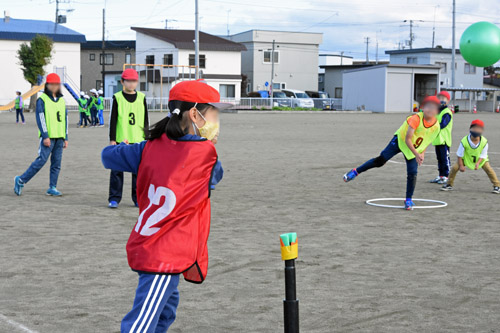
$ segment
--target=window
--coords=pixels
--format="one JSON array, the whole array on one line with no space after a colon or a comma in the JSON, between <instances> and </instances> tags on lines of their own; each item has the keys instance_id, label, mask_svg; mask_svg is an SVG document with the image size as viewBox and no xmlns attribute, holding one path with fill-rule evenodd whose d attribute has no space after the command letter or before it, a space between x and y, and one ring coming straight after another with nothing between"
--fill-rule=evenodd
<instances>
[{"instance_id":1,"label":"window","mask_svg":"<svg viewBox=\"0 0 500 333\"><path fill-rule=\"evenodd\" d=\"M294 93L293 93L289 91L284 91L285 95L290 98L295 98L295 97Z\"/></svg>"},{"instance_id":2,"label":"window","mask_svg":"<svg viewBox=\"0 0 500 333\"><path fill-rule=\"evenodd\" d=\"M342 88L340 87L336 87L335 90L335 98L342 98Z\"/></svg>"},{"instance_id":3,"label":"window","mask_svg":"<svg viewBox=\"0 0 500 333\"><path fill-rule=\"evenodd\" d=\"M281 83L281 89L286 89L286 83Z\"/></svg>"},{"instance_id":4,"label":"window","mask_svg":"<svg viewBox=\"0 0 500 333\"><path fill-rule=\"evenodd\" d=\"M95 53L90 53L89 56L89 61L95 61Z\"/></svg>"},{"instance_id":5,"label":"window","mask_svg":"<svg viewBox=\"0 0 500 333\"><path fill-rule=\"evenodd\" d=\"M107 65L113 65L114 63L114 54L110 53L108 54L104 54L104 64ZM103 62L103 54L100 54L100 63L102 66Z\"/></svg>"},{"instance_id":6,"label":"window","mask_svg":"<svg viewBox=\"0 0 500 333\"><path fill-rule=\"evenodd\" d=\"M323 82L323 75L319 75L318 78L318 82L321 83Z\"/></svg>"},{"instance_id":7,"label":"window","mask_svg":"<svg viewBox=\"0 0 500 333\"><path fill-rule=\"evenodd\" d=\"M140 90L143 91L148 91L148 83L146 82L140 82Z\"/></svg>"},{"instance_id":8,"label":"window","mask_svg":"<svg viewBox=\"0 0 500 333\"><path fill-rule=\"evenodd\" d=\"M155 64L155 59L154 55L146 55L146 59L145 57L146 64Z\"/></svg>"},{"instance_id":9,"label":"window","mask_svg":"<svg viewBox=\"0 0 500 333\"><path fill-rule=\"evenodd\" d=\"M125 63L130 64L131 62L131 55L130 53L126 53L125 56Z\"/></svg>"},{"instance_id":10,"label":"window","mask_svg":"<svg viewBox=\"0 0 500 333\"><path fill-rule=\"evenodd\" d=\"M201 54L199 56L199 67L202 68L206 68L206 60L205 55ZM189 57L189 66L195 66L195 56L194 54L190 54Z\"/></svg>"},{"instance_id":11,"label":"window","mask_svg":"<svg viewBox=\"0 0 500 333\"><path fill-rule=\"evenodd\" d=\"M264 58L263 62L269 64L273 63L272 62L271 55L272 51L270 50L265 50L263 53ZM274 63L279 63L279 51L274 51Z\"/></svg>"},{"instance_id":12,"label":"window","mask_svg":"<svg viewBox=\"0 0 500 333\"><path fill-rule=\"evenodd\" d=\"M102 89L102 81L100 80L96 80L96 87L95 87L97 90Z\"/></svg>"},{"instance_id":13,"label":"window","mask_svg":"<svg viewBox=\"0 0 500 333\"><path fill-rule=\"evenodd\" d=\"M226 98L234 98L235 96L235 85L221 84L219 87L220 96Z\"/></svg>"},{"instance_id":14,"label":"window","mask_svg":"<svg viewBox=\"0 0 500 333\"><path fill-rule=\"evenodd\" d=\"M281 89L281 83L277 82L279 83L274 82L273 85L273 90L277 90Z\"/></svg>"},{"instance_id":15,"label":"window","mask_svg":"<svg viewBox=\"0 0 500 333\"><path fill-rule=\"evenodd\" d=\"M407 57L407 64L417 64L417 57Z\"/></svg>"},{"instance_id":16,"label":"window","mask_svg":"<svg viewBox=\"0 0 500 333\"><path fill-rule=\"evenodd\" d=\"M476 67L468 63L465 63L464 68L464 73L467 74L476 74Z\"/></svg>"},{"instance_id":17,"label":"window","mask_svg":"<svg viewBox=\"0 0 500 333\"><path fill-rule=\"evenodd\" d=\"M173 54L164 54L163 60L163 64L166 65L173 65Z\"/></svg>"},{"instance_id":18,"label":"window","mask_svg":"<svg viewBox=\"0 0 500 333\"><path fill-rule=\"evenodd\" d=\"M445 62L435 62L436 65L440 66L441 70L442 75L443 74L447 73L447 63Z\"/></svg>"}]
</instances>

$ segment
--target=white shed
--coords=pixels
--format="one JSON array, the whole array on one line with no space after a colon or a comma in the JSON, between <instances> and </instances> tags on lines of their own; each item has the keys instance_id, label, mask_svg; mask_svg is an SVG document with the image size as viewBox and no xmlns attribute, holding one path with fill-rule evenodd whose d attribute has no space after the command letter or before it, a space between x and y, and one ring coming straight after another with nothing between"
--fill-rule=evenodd
<instances>
[{"instance_id":1,"label":"white shed","mask_svg":"<svg viewBox=\"0 0 500 333\"><path fill-rule=\"evenodd\" d=\"M347 110L367 110L375 112L410 112L418 102L427 96L436 94L439 84L440 67L433 65L405 65L383 64L385 65L366 67L345 71L343 74L343 108Z\"/></svg>"}]
</instances>

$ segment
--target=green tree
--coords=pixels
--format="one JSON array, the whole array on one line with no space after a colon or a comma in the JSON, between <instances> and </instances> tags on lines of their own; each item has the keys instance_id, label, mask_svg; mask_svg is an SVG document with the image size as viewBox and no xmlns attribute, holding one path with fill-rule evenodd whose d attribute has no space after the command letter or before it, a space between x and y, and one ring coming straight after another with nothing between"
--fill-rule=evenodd
<instances>
[{"instance_id":1,"label":"green tree","mask_svg":"<svg viewBox=\"0 0 500 333\"><path fill-rule=\"evenodd\" d=\"M28 43L22 43L17 53L17 56L20 61L19 64L23 72L24 78L30 83L32 87L37 84L38 78L40 76L44 76L45 72L44 67L49 64L52 57L53 45L53 40L43 35L37 35ZM34 94L30 99L29 109L34 111L37 98L37 94Z\"/></svg>"}]
</instances>

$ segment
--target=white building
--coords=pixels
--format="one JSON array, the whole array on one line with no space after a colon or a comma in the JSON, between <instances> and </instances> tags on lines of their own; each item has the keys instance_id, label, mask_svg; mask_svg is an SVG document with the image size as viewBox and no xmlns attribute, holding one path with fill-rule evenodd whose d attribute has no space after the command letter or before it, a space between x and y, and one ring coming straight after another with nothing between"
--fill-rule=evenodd
<instances>
[{"instance_id":1,"label":"white building","mask_svg":"<svg viewBox=\"0 0 500 333\"><path fill-rule=\"evenodd\" d=\"M136 64L167 65L172 67L135 66L140 73L141 84L140 90L150 97L168 97L168 91L178 81L195 79L194 30L152 29L148 28L132 27L132 30L136 31ZM246 49L243 45L200 31L199 57L200 61L200 77L220 92L222 98L239 98L241 90L241 52Z\"/></svg>"},{"instance_id":2,"label":"white building","mask_svg":"<svg viewBox=\"0 0 500 333\"><path fill-rule=\"evenodd\" d=\"M53 48L52 58L50 62L45 68L46 73L56 72L61 76L63 80L66 78L78 83L80 82L80 43L85 42L85 36L82 34L50 21L16 19L12 19L6 11L4 19L0 20L0 62L2 65L2 80L0 80L0 105L5 105L14 99L16 90L20 90L23 94L31 89L30 83L25 80L17 57L17 53L22 43L27 43L38 34L48 36L54 41ZM76 105L75 101L69 94L63 92L68 105ZM74 89L79 89L79 87L74 87Z\"/></svg>"},{"instance_id":3,"label":"white building","mask_svg":"<svg viewBox=\"0 0 500 333\"><path fill-rule=\"evenodd\" d=\"M420 65L437 65L441 67L440 84L440 88L444 89L453 87L451 78L452 74L451 68L452 64L452 50L440 48L420 48L418 49L390 50L385 53L390 55L390 64L397 64ZM460 52L460 50L456 50L455 65L455 88L481 88L483 84L483 68L477 68L465 61ZM462 99L468 99L469 97L466 92L459 94L455 98Z\"/></svg>"},{"instance_id":4,"label":"white building","mask_svg":"<svg viewBox=\"0 0 500 333\"><path fill-rule=\"evenodd\" d=\"M376 112L411 112L415 106L427 96L436 94L440 81L440 67L435 65L404 65L387 64L383 65L365 67L343 71L343 108L346 110L366 110Z\"/></svg>"},{"instance_id":5,"label":"white building","mask_svg":"<svg viewBox=\"0 0 500 333\"><path fill-rule=\"evenodd\" d=\"M281 89L294 89L314 91L318 90L318 64L319 46L322 42L322 33L290 32L284 31L250 30L227 37L230 40L241 43L246 46L246 51L242 51L241 68L241 73L247 76L247 83L246 92L262 90L269 90L268 86L271 81L272 61L271 57L273 42L275 46L274 57L274 90Z\"/></svg>"},{"instance_id":6,"label":"white building","mask_svg":"<svg viewBox=\"0 0 500 333\"><path fill-rule=\"evenodd\" d=\"M318 82L318 91L326 91L325 76L325 66L347 66L353 64L353 57L336 54L319 54ZM334 97L334 89L333 88L331 92L327 91L329 93L330 97ZM342 85L340 83L340 89L342 89ZM337 98L341 98L341 95Z\"/></svg>"}]
</instances>

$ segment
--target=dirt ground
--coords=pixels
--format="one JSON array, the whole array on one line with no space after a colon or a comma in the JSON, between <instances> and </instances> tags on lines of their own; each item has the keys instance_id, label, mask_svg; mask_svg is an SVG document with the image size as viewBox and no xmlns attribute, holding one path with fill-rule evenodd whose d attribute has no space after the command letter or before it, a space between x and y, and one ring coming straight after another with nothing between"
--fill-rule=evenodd
<instances>
[{"instance_id":1,"label":"dirt ground","mask_svg":"<svg viewBox=\"0 0 500 333\"><path fill-rule=\"evenodd\" d=\"M294 231L299 235L299 259L296 263L301 332L500 332L500 243L499 196L490 193L491 187L483 171L458 174L455 192L444 193L427 181L436 176L436 160L432 148L426 155L425 165L421 168L415 197L447 201L450 206L438 209L408 211L370 207L364 200L382 197L403 197L406 175L402 157L398 156L383 168L368 172L349 184L342 183L342 174L378 154L404 119L406 115L354 114L223 114L222 133L217 149L225 170L225 178L213 194L212 228L209 242L210 266L207 280L201 286L183 282L180 286L181 299L177 319L169 332L280 332L283 328L284 265L280 258L279 233ZM13 178L24 171L36 156L38 142L34 116L28 113L26 126L14 124L15 113L1 113L0 121L0 332L118 332L121 319L131 307L138 276L127 266L125 244L138 215L129 195L131 177L126 177L124 201L118 210L107 209L108 173L100 164L100 151L107 143L107 128L76 129L77 114L71 114L70 143L65 153L58 187L64 194L62 198L45 197L49 170L48 165L26 186L20 198L13 194ZM500 114L456 114L453 153L473 117L486 121L492 165L500 172ZM165 115L154 114L150 117L155 121Z\"/></svg>"}]
</instances>

